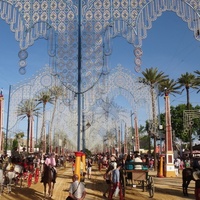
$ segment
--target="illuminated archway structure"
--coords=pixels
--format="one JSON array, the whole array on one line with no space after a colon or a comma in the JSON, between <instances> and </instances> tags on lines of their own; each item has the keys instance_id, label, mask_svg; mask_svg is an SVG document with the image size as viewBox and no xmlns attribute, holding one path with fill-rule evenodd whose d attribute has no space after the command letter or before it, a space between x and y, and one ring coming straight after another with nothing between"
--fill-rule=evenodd
<instances>
[{"instance_id":1,"label":"illuminated archway structure","mask_svg":"<svg viewBox=\"0 0 200 200\"><path fill-rule=\"evenodd\" d=\"M98 81L103 81L100 76L108 71L107 58L112 52L110 39L118 35L122 35L130 43L134 45L135 69L138 73L141 69L142 45L142 40L147 37L147 30L152 28L152 22L156 20L165 11L173 11L188 24L188 28L194 32L194 37L200 41L200 20L199 16L200 12L200 4L199 0L113 0L88 0L84 1L44 0L35 1L23 0L7 0L9 1L0 0L0 12L1 18L5 20L10 26L11 31L15 32L15 37L20 46L19 57L20 73L25 74L26 60L28 56L27 49L39 38L44 38L48 40L48 54L52 59L51 64L62 82L70 89L77 93L81 93L88 90ZM80 96L78 102L80 105Z\"/></svg>"},{"instance_id":2,"label":"illuminated archway structure","mask_svg":"<svg viewBox=\"0 0 200 200\"><path fill-rule=\"evenodd\" d=\"M95 129L101 130L101 128L108 129L116 129L119 133L122 120L127 126L127 127L131 127L131 121L130 110L134 111L135 119L135 126L137 123L137 118L139 114L144 119L151 120L153 119L153 115L151 111L152 110L151 97L150 91L148 86L140 82L138 77L137 77L127 69L120 64L118 64L117 67L110 71L106 78L105 82L107 83L104 89L104 93L102 93L100 99L96 98L96 101L99 103L93 105L93 108L91 108L91 103L89 106L89 101L92 93L95 93L96 89L102 88L98 86L102 83L97 84L92 90L88 91L86 102L86 108L87 112L85 117L87 121L92 121L96 122L99 121L99 116L100 118L104 117L104 123L95 124ZM116 107L114 109L112 103L113 101L114 103L118 96L122 96L128 101L129 105L129 111L124 104L124 110ZM139 137L138 132L135 132L135 146L139 151ZM155 99L155 114L157 117L158 111L158 106ZM92 130L94 126L93 122L90 128ZM101 114L105 111L105 116ZM113 124L113 119L117 123ZM158 95L154 95L155 98ZM95 109L95 114L93 113ZM123 106L123 105L119 105L123 107ZM145 111L143 110L145 107Z\"/></svg>"},{"instance_id":3,"label":"illuminated archway structure","mask_svg":"<svg viewBox=\"0 0 200 200\"><path fill-rule=\"evenodd\" d=\"M124 107L126 116L123 117L122 108L112 107L108 102L114 101L117 96L122 95L129 103L131 108L135 113L139 113L141 107L146 108L146 113L143 114L149 119L152 119L151 108L151 98L148 86L140 83L138 78L132 73L121 65L119 64L115 69L111 70L106 79L106 84L101 82L97 83L94 87L85 94L85 104L84 108L85 118L85 122L89 122L92 124L91 129L95 128L99 132L101 128L108 129L113 129L112 118L119 124L114 128L118 128L120 122L120 118L125 121L128 127L130 127L130 110L127 111ZM54 126L54 133L60 130L67 130L66 134L71 138L76 136L76 134L69 134L76 132L77 118L77 99L73 97L73 93L62 85L57 77L52 72L52 68L46 66L39 71L31 78L25 81L23 81L11 87L10 96L9 126L9 139L12 132L17 132L22 125L18 119L16 109L20 103L22 101L36 97L42 91L47 90L56 85L59 87L60 83L64 90L64 96L60 97L57 105L55 118L53 128ZM50 122L52 114L53 106L49 106L46 112L46 121ZM41 120L39 120L36 128L41 131ZM104 111L110 113L110 115L105 115ZM36 125L36 118L35 123Z\"/></svg>"},{"instance_id":4,"label":"illuminated archway structure","mask_svg":"<svg viewBox=\"0 0 200 200\"><path fill-rule=\"evenodd\" d=\"M122 35L130 43L135 47L134 53L135 59L135 70L139 72L141 68L142 44L142 40L147 37L147 30L152 28L152 22L156 20L165 11L174 11L184 21L188 23L188 28L193 31L196 39L200 40L199 30L200 22L199 16L200 8L200 4L198 0L135 0L94 0L78 1L68 0L70 1L58 0L28 1L12 0L6 1L0 0L0 10L1 18L5 20L10 26L11 31L15 32L15 37L19 44L20 48L19 57L20 73L25 73L26 61L28 54L26 50L39 38L44 38L48 40L48 54L52 59L52 63L60 78L69 88L77 92L77 81L78 77L77 72L78 63L77 59L78 51L78 39L79 25L81 25L81 41L82 83L81 85L82 91L86 90L96 82L103 71L107 71L107 62L105 57L111 54L112 50L110 39L118 35Z\"/></svg>"}]
</instances>

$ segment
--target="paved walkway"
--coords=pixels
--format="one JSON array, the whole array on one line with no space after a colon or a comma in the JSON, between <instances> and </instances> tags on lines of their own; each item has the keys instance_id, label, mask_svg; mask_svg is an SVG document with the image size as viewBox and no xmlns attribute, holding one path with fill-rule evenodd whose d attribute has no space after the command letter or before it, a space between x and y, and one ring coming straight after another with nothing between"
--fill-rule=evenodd
<instances>
[{"instance_id":1,"label":"paved walkway","mask_svg":"<svg viewBox=\"0 0 200 200\"><path fill-rule=\"evenodd\" d=\"M179 200L194 199L194 182L191 182L189 189L190 197L185 199L182 194L181 181L181 177L171 178L156 178L156 172L151 171L150 174L155 176L154 181L155 179L155 184L156 190L155 195L151 200L159 200L164 199L159 195L164 194L167 200L171 199L170 195L177 196ZM0 200L39 200L44 199L43 190L43 184L39 182L39 183L35 184L33 183L29 189L25 182L22 188L12 186L12 193L7 194L5 189L3 194L0 196ZM102 194L105 189L106 185L105 180L103 180L103 175L105 172L105 168L100 172L98 172L97 165L93 166L91 181L86 178L85 182L86 188L87 193L86 200L103 200ZM53 198L51 199L58 200L65 200L68 195L68 190L69 186L72 181L71 179L72 175L71 163L69 163L66 168L60 168L58 171L58 175L55 186L54 191ZM138 186L137 188L133 188L129 187L126 191L126 200L140 200L140 199L144 200L149 199L148 192L142 192L142 188ZM175 188L175 194L173 191Z\"/></svg>"},{"instance_id":2,"label":"paved walkway","mask_svg":"<svg viewBox=\"0 0 200 200\"><path fill-rule=\"evenodd\" d=\"M27 183L23 182L23 187L21 188L18 186L14 187L13 185L12 189L12 193L7 193L7 189L5 187L4 192L0 197L0 200L39 200L43 199L43 184L39 182L36 184L33 183L29 189L26 184ZM59 200L65 200L68 195L68 189L72 181L71 176L72 178L72 174L71 163L69 163L66 168L62 167L58 170L58 174L55 185L53 197L52 199ZM97 166L94 166L92 172L93 175L90 181L86 177L85 184L87 192L87 200L102 199L102 192L105 188L106 185L104 180L103 179L103 173L105 172L105 168L102 172L97 171Z\"/></svg>"}]
</instances>

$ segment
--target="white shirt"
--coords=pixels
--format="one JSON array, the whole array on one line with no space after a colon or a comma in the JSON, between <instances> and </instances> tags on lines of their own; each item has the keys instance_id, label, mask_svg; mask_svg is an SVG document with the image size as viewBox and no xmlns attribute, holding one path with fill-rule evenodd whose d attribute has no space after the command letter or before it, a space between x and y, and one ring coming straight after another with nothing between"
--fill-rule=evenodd
<instances>
[{"instance_id":1,"label":"white shirt","mask_svg":"<svg viewBox=\"0 0 200 200\"><path fill-rule=\"evenodd\" d=\"M135 162L142 162L141 158L140 157L136 157L134 161ZM142 165L135 165L135 169L142 169Z\"/></svg>"},{"instance_id":2,"label":"white shirt","mask_svg":"<svg viewBox=\"0 0 200 200\"><path fill-rule=\"evenodd\" d=\"M81 198L83 193L85 190L85 185L84 187L83 183L80 182L80 185L78 181L74 181L76 182L71 183L69 190L69 194L70 193L74 195L77 199L80 199ZM76 189L76 192L73 194L73 193Z\"/></svg>"}]
</instances>

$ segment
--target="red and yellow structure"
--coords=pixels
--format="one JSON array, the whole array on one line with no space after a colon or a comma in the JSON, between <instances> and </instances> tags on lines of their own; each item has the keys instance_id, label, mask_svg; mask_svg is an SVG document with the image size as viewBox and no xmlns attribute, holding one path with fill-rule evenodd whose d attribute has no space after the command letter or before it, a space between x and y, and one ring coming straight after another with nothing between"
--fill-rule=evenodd
<instances>
[{"instance_id":1,"label":"red and yellow structure","mask_svg":"<svg viewBox=\"0 0 200 200\"><path fill-rule=\"evenodd\" d=\"M165 113L166 127L165 150L165 154L166 156L164 161L165 165L164 176L167 177L175 177L174 160L173 148L172 141L172 132L171 119L170 106L169 93L166 89L165 94Z\"/></svg>"},{"instance_id":2,"label":"red and yellow structure","mask_svg":"<svg viewBox=\"0 0 200 200\"><path fill-rule=\"evenodd\" d=\"M81 179L81 170L84 170L82 171L84 175L84 173L86 169L86 158L84 153L82 152L75 152L75 158L76 156L75 163L75 175L76 173L79 177L79 182ZM80 168L82 167L83 169Z\"/></svg>"}]
</instances>

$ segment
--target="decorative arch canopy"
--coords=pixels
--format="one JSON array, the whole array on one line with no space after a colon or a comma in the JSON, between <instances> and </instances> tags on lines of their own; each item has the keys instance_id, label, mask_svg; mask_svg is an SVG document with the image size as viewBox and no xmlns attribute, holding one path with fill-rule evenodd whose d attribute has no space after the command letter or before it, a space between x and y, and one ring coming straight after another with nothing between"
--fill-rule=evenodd
<instances>
[{"instance_id":1,"label":"decorative arch canopy","mask_svg":"<svg viewBox=\"0 0 200 200\"><path fill-rule=\"evenodd\" d=\"M199 18L200 10L200 4L198 0L137 0L96 0L76 1L70 0L68 1L62 0L27 1L13 0L6 1L0 0L0 17L7 22L10 26L11 31L15 32L15 37L19 44L20 48L19 57L20 73L25 74L26 58L28 57L27 48L34 44L34 41L41 37L48 40L48 52L51 58L51 64L62 82L73 91L77 92L78 72L77 74L78 64L77 58L78 50L78 43L79 39L78 34L80 30L81 44L82 82L82 92L93 86L98 81L103 81L101 77L108 69L107 57L112 51L111 38L121 35L130 43L135 47L134 55L135 59L135 69L138 73L141 69L142 49L142 40L147 37L147 30L152 28L152 22L154 21L166 11L173 11L184 21L188 23L188 28L193 31L196 39L200 41L200 36L199 32L200 28Z\"/></svg>"}]
</instances>

